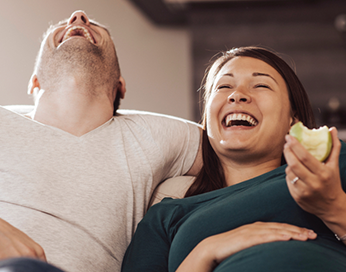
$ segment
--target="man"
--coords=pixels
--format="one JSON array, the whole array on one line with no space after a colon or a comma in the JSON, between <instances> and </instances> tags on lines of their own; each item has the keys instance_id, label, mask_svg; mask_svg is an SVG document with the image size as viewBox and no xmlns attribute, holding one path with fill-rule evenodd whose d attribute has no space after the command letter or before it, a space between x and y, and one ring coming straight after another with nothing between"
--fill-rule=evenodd
<instances>
[{"instance_id":1,"label":"man","mask_svg":"<svg viewBox=\"0 0 346 272\"><path fill-rule=\"evenodd\" d=\"M147 209L152 192L159 182L173 176L197 174L201 159L199 150L200 132L197 125L187 121L148 113L128 112L113 115L117 109L120 100L125 94L125 81L121 76L114 45L107 30L98 23L90 21L83 11L75 11L68 20L49 28L41 46L28 90L35 98L34 110L30 113L22 115L0 106L0 143L0 189L0 257L3 268L13 264L9 258L27 256L47 261L66 271L119 271L123 255L137 225ZM19 259L20 266L28 260Z\"/></svg>"}]
</instances>

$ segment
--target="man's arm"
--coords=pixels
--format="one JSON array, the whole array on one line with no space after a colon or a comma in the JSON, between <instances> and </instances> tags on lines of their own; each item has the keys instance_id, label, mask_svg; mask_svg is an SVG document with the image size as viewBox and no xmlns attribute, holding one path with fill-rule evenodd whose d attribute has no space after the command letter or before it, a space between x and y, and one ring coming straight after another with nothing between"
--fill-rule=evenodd
<instances>
[{"instance_id":1,"label":"man's arm","mask_svg":"<svg viewBox=\"0 0 346 272\"><path fill-rule=\"evenodd\" d=\"M0 220L0 260L16 257L29 257L36 258L41 260L46 261L45 253L42 247L31 239L30 237L7 222L1 219Z\"/></svg>"},{"instance_id":2,"label":"man's arm","mask_svg":"<svg viewBox=\"0 0 346 272\"><path fill-rule=\"evenodd\" d=\"M193 176L197 176L203 164L202 153L202 139L203 131L200 127L199 129L200 133L200 142L196 157L194 162L192 166L188 172L184 175Z\"/></svg>"},{"instance_id":3,"label":"man's arm","mask_svg":"<svg viewBox=\"0 0 346 272\"><path fill-rule=\"evenodd\" d=\"M184 198L186 192L195 180L195 177L191 176L179 176L172 178L168 179L163 182L157 187L153 193L149 206L150 207L155 204L161 202L162 199L166 197L177 198Z\"/></svg>"},{"instance_id":4,"label":"man's arm","mask_svg":"<svg viewBox=\"0 0 346 272\"><path fill-rule=\"evenodd\" d=\"M202 140L203 130L199 127L200 135L200 140L198 149L196 157L192 166L188 172L183 176L179 176L165 180L165 181L158 185L152 195L152 197L148 207L150 207L155 204L161 201L165 197L179 198L183 198L186 192L193 182L195 178L192 176L197 176L203 164L202 153Z\"/></svg>"}]
</instances>

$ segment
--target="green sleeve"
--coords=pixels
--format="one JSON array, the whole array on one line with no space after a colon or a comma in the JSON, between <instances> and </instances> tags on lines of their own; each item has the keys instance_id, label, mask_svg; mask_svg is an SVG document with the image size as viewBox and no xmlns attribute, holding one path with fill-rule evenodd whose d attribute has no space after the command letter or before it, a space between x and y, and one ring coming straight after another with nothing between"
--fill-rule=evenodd
<instances>
[{"instance_id":1,"label":"green sleeve","mask_svg":"<svg viewBox=\"0 0 346 272\"><path fill-rule=\"evenodd\" d=\"M159 203L150 208L148 212L139 224L132 240L125 254L122 265L122 272L139 272L137 271L145 272L163 272L168 271L168 257L171 244L170 238L167 230L170 226L171 218L176 208L170 206L170 208L163 206Z\"/></svg>"}]
</instances>

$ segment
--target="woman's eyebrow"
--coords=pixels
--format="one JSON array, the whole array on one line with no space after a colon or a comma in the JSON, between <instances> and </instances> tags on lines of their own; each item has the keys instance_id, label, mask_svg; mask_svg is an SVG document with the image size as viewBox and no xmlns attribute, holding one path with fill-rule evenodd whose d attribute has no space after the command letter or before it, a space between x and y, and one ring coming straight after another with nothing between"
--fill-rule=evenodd
<instances>
[{"instance_id":1,"label":"woman's eyebrow","mask_svg":"<svg viewBox=\"0 0 346 272\"><path fill-rule=\"evenodd\" d=\"M275 79L275 78L268 74L256 72L251 75L256 76L265 76L269 77L274 80L277 85L278 83Z\"/></svg>"},{"instance_id":2,"label":"woman's eyebrow","mask_svg":"<svg viewBox=\"0 0 346 272\"><path fill-rule=\"evenodd\" d=\"M254 76L263 76L270 77L277 85L278 83L275 79L275 78L270 75L265 73L255 72L251 75ZM227 73L222 75L222 76L226 76L233 77L235 76L231 73Z\"/></svg>"}]
</instances>

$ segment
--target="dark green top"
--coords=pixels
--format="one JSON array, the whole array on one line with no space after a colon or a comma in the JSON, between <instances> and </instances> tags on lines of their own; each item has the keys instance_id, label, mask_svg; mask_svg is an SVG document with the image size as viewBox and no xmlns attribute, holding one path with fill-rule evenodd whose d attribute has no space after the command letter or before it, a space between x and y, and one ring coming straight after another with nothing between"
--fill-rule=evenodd
<instances>
[{"instance_id":1,"label":"dark green top","mask_svg":"<svg viewBox=\"0 0 346 272\"><path fill-rule=\"evenodd\" d=\"M183 199L166 199L149 209L148 213L139 224L137 230L124 258L122 271L126 272L131 271L136 272L175 271L183 260L196 245L206 237L231 230L240 226L258 221L267 222L283 222L312 229L318 234L316 240L274 242L258 245L241 251L227 258L213 271L218 272L240 272L253 271L257 272L306 271L317 272L321 271L336 272L346 271L346 246L336 239L334 235L319 218L302 210L290 195L285 178L285 172L286 164L272 171L235 185L207 193ZM346 144L343 142L340 158L340 172L344 191L346 188Z\"/></svg>"}]
</instances>

